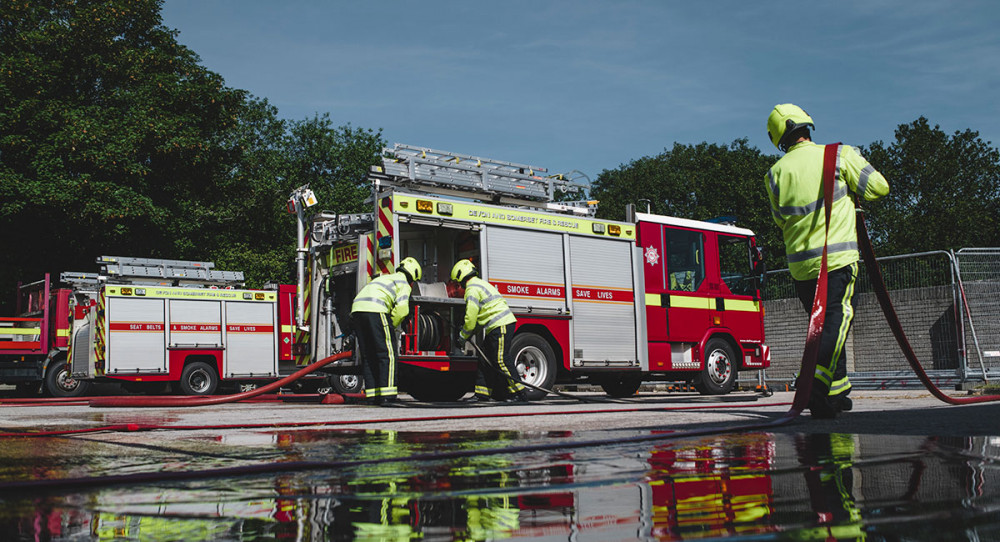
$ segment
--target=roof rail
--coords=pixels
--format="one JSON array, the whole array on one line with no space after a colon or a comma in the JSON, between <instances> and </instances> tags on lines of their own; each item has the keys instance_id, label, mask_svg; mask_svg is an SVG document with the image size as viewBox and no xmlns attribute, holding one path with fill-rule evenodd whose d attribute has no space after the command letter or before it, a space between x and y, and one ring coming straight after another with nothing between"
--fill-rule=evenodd
<instances>
[{"instance_id":1,"label":"roof rail","mask_svg":"<svg viewBox=\"0 0 1000 542\"><path fill-rule=\"evenodd\" d=\"M380 183L414 189L424 192L478 199L492 202L545 208L547 203L556 202L561 194L585 195L588 186L574 181L582 176L572 177L568 174L548 174L548 170L542 167L449 152L397 143L391 148L384 149L382 166L373 166L370 176ZM572 202L560 202L561 206L551 210L563 210L568 207L590 208L590 201L578 206Z\"/></svg>"}]
</instances>

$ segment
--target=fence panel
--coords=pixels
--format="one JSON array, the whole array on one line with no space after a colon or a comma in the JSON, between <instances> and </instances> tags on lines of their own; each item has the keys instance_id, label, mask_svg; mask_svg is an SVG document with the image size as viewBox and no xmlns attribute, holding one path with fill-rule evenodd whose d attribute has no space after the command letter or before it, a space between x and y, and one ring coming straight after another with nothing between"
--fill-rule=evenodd
<instances>
[{"instance_id":1,"label":"fence panel","mask_svg":"<svg viewBox=\"0 0 1000 542\"><path fill-rule=\"evenodd\" d=\"M914 351L932 378L943 384L960 381L963 373L963 346L962 322L954 280L952 257L949 252L938 251L880 258L878 262L898 316ZM856 386L920 386L891 331L873 291L864 264L859 261L859 278L856 286L854 323L846 348L848 372ZM793 381L800 364L808 321L807 314L794 294L794 283L786 269L768 273L765 291L765 330L772 357L772 366L767 372L768 381L776 383Z\"/></svg>"},{"instance_id":2,"label":"fence panel","mask_svg":"<svg viewBox=\"0 0 1000 542\"><path fill-rule=\"evenodd\" d=\"M984 367L989 378L1000 378L1000 248L966 248L958 251L955 255L959 266L961 282L971 317L971 324L965 326L964 331L970 377L981 376Z\"/></svg>"}]
</instances>

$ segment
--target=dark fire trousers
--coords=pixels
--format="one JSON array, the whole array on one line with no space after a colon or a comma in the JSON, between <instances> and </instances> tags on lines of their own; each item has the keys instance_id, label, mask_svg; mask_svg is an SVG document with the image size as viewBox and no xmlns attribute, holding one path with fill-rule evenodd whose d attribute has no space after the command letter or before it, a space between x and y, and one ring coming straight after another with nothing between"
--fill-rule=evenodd
<instances>
[{"instance_id":1,"label":"dark fire trousers","mask_svg":"<svg viewBox=\"0 0 1000 542\"><path fill-rule=\"evenodd\" d=\"M500 326L492 330L485 335L484 351L492 368L480 368L477 377L475 394L481 397L491 396L495 399L506 399L525 389L517 372L515 361L508 353L508 343L513 334L516 324L511 323L505 326Z\"/></svg>"},{"instance_id":2,"label":"dark fire trousers","mask_svg":"<svg viewBox=\"0 0 1000 542\"><path fill-rule=\"evenodd\" d=\"M819 398L827 395L831 397L849 393L851 386L847 376L845 343L854 317L854 304L853 300L858 269L858 262L829 272L827 288L827 310L820 341L815 377L812 390L812 397ZM816 288L817 279L795 282L797 294L807 313L811 312Z\"/></svg>"},{"instance_id":3,"label":"dark fire trousers","mask_svg":"<svg viewBox=\"0 0 1000 542\"><path fill-rule=\"evenodd\" d=\"M366 312L354 312L352 316L362 363L366 398L393 398L397 396L397 389L395 381L395 331L389 322L388 315L384 313Z\"/></svg>"}]
</instances>

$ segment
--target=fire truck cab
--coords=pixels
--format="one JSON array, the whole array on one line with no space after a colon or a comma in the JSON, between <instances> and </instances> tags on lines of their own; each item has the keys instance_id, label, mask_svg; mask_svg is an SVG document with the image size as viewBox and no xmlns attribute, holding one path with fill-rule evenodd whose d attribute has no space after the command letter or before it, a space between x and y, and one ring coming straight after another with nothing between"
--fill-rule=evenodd
<instances>
[{"instance_id":1,"label":"fire truck cab","mask_svg":"<svg viewBox=\"0 0 1000 542\"><path fill-rule=\"evenodd\" d=\"M357 291L373 277L392 271L401 259L412 256L422 264L425 275L412 294L412 317L405 321L399 339L397 385L421 401L455 401L472 390L477 366L475 352L460 348L457 333L463 322L464 302L448 284L450 268L460 259L472 259L482 277L497 287L518 319L510 347L523 380L545 390L557 383L586 382L598 384L611 396L632 396L644 380L689 381L703 394L726 394L734 388L738 371L763 369L768 365L754 233L736 226L631 212L624 222L595 218L596 202L557 202L558 194L583 190L564 175L547 175L544 168L397 144L386 150L383 165L372 169L373 213L356 214L319 213L306 221L303 202L310 191L304 186L291 195L290 208L299 214L302 253L299 318L300 344L308 345L298 363L302 364L353 348L349 324L350 308ZM358 364L356 359L334 364L342 371ZM530 396L543 397L546 392L532 389Z\"/></svg>"}]
</instances>

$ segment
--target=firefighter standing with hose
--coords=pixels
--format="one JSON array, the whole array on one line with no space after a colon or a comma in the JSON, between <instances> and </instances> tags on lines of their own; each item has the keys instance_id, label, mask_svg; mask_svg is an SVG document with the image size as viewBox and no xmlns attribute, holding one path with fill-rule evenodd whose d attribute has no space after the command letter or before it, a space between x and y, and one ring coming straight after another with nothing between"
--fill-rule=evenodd
<instances>
[{"instance_id":1,"label":"firefighter standing with hose","mask_svg":"<svg viewBox=\"0 0 1000 542\"><path fill-rule=\"evenodd\" d=\"M506 301L496 288L487 281L478 277L476 266L468 259L459 260L453 267L450 278L459 285L466 304L464 324L460 334L461 339L469 342L477 327L482 327L485 333L485 350L487 361L497 371L487 371L479 370L475 390L475 399L483 401L493 399L514 402L524 402L528 400L524 386L516 369L515 360L510 357L508 351L508 343L514 332L516 320Z\"/></svg>"},{"instance_id":2,"label":"firefighter standing with hose","mask_svg":"<svg viewBox=\"0 0 1000 542\"><path fill-rule=\"evenodd\" d=\"M828 238L828 306L821 336L809 407L813 418L835 418L839 412L852 409L852 403L848 397L851 387L847 374L845 345L853 317L853 298L859 260L855 207L851 194L872 201L888 194L889 186L884 176L874 169L853 147L842 145L837 156L835 184ZM811 309L821 266L825 231L823 183L824 146L812 143L809 128L815 128L812 118L801 108L792 104L779 104L774 107L767 120L769 139L785 155L770 168L765 178L773 219L782 230L789 268L800 300L808 313Z\"/></svg>"},{"instance_id":3,"label":"firefighter standing with hose","mask_svg":"<svg viewBox=\"0 0 1000 542\"><path fill-rule=\"evenodd\" d=\"M377 277L362 288L353 301L352 310L352 319L362 360L366 402L373 404L388 404L396 401L398 393L395 381L395 327L399 327L404 318L409 314L409 300L413 283L421 280L422 272L420 264L411 256L401 261L396 272Z\"/></svg>"}]
</instances>

